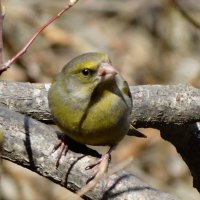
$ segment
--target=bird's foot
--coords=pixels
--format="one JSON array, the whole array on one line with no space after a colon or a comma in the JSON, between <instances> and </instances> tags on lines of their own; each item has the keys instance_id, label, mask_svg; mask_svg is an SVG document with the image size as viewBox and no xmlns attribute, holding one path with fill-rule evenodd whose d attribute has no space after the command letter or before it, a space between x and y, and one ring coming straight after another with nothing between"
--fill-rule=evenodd
<instances>
[{"instance_id":1,"label":"bird's foot","mask_svg":"<svg viewBox=\"0 0 200 200\"><path fill-rule=\"evenodd\" d=\"M113 147L111 147L108 152L104 155L98 160L96 162L92 163L85 168L87 170L89 170L97 166L98 166L98 167L94 173L92 175L87 181L87 183L88 183L93 180L96 179L97 179L103 175L107 170L108 167L111 160L111 153L113 149Z\"/></svg>"},{"instance_id":2,"label":"bird's foot","mask_svg":"<svg viewBox=\"0 0 200 200\"><path fill-rule=\"evenodd\" d=\"M68 150L68 147L67 140L64 136L60 138L59 138L58 142L55 144L53 149L52 152L53 153L59 149L60 149L60 150L57 157L56 163L56 167L58 167L60 163L60 158L61 160L62 155L66 155Z\"/></svg>"}]
</instances>

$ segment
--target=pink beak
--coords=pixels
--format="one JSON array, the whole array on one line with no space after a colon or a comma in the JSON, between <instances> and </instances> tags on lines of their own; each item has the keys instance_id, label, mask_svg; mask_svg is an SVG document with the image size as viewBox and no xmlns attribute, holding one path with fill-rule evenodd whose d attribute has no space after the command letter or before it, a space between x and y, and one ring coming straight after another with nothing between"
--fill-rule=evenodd
<instances>
[{"instance_id":1,"label":"pink beak","mask_svg":"<svg viewBox=\"0 0 200 200\"><path fill-rule=\"evenodd\" d=\"M97 73L97 76L101 78L100 79L101 81L105 81L109 80L114 79L115 75L119 73L118 72L113 66L108 63L101 63Z\"/></svg>"}]
</instances>

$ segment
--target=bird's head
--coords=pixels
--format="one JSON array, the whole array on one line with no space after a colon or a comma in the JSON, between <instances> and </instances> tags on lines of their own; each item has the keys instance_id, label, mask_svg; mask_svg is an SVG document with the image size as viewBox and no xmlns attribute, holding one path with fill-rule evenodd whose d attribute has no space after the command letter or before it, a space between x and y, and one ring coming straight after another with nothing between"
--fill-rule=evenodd
<instances>
[{"instance_id":1,"label":"bird's head","mask_svg":"<svg viewBox=\"0 0 200 200\"><path fill-rule=\"evenodd\" d=\"M118 74L117 70L113 67L109 58L106 54L97 52L93 52L95 53L87 53L79 56L73 59L63 68L62 72L66 80L78 86L83 84L86 85L97 85L106 82L115 78L116 74Z\"/></svg>"}]
</instances>

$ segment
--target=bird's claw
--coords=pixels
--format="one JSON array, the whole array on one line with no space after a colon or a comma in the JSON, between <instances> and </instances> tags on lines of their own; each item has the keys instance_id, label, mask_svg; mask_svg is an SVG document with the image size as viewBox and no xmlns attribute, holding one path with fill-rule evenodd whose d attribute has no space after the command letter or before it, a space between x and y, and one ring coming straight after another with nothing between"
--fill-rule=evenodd
<instances>
[{"instance_id":1,"label":"bird's claw","mask_svg":"<svg viewBox=\"0 0 200 200\"><path fill-rule=\"evenodd\" d=\"M57 150L58 150L59 147L60 149L60 150L57 157L56 163L56 167L57 169L60 163L60 160L62 156L62 155L66 155L68 150L68 144L67 146L66 142L64 138L60 138L62 139L59 139L57 143L55 144L53 149L52 152L53 153Z\"/></svg>"},{"instance_id":2,"label":"bird's claw","mask_svg":"<svg viewBox=\"0 0 200 200\"><path fill-rule=\"evenodd\" d=\"M102 158L100 158L100 159L93 163L92 163L85 168L85 170L89 170L100 164L102 160Z\"/></svg>"},{"instance_id":3,"label":"bird's claw","mask_svg":"<svg viewBox=\"0 0 200 200\"><path fill-rule=\"evenodd\" d=\"M56 144L55 142L53 149L52 148L52 153L53 153L61 146L62 140L60 138L57 142Z\"/></svg>"},{"instance_id":4,"label":"bird's claw","mask_svg":"<svg viewBox=\"0 0 200 200\"><path fill-rule=\"evenodd\" d=\"M111 159L111 155L109 151L108 153L107 153L104 155L97 161L89 165L84 169L88 170L91 169L98 165L98 167L94 173L90 177L86 182L87 184L91 181L97 178L98 179L101 175L105 173L108 167L109 163Z\"/></svg>"}]
</instances>

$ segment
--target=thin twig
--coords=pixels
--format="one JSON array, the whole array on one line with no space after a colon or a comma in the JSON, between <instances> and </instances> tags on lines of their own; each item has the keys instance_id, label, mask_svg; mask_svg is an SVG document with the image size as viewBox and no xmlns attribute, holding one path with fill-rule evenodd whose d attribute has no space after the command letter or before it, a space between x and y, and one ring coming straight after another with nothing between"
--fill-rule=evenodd
<instances>
[{"instance_id":1,"label":"thin twig","mask_svg":"<svg viewBox=\"0 0 200 200\"><path fill-rule=\"evenodd\" d=\"M1 0L0 1L0 66L2 66L3 62L3 54L2 56L3 52L3 39L2 35L3 31L3 25L4 15L2 7L2 3Z\"/></svg>"},{"instance_id":2,"label":"thin twig","mask_svg":"<svg viewBox=\"0 0 200 200\"><path fill-rule=\"evenodd\" d=\"M199 23L190 16L186 11L180 4L178 1L179 0L171 0L174 5L177 9L182 15L185 19L189 21L193 26L199 29L200 29L200 23Z\"/></svg>"},{"instance_id":3,"label":"thin twig","mask_svg":"<svg viewBox=\"0 0 200 200\"><path fill-rule=\"evenodd\" d=\"M27 50L33 42L43 30L47 27L53 22L59 18L67 11L76 4L79 0L70 0L70 1L61 11L51 18L35 32L35 33L30 39L24 47L14 56L4 64L3 65L1 69L0 70L0 75L10 67L11 65L12 64L20 57L24 54L25 54Z\"/></svg>"}]
</instances>

